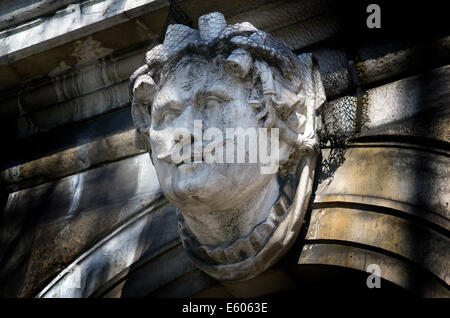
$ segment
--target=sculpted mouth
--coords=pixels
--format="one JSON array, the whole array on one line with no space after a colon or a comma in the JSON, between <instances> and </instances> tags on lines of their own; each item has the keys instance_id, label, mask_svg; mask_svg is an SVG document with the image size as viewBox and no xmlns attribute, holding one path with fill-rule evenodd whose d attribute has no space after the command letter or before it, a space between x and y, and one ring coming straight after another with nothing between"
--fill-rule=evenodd
<instances>
[{"instance_id":1,"label":"sculpted mouth","mask_svg":"<svg viewBox=\"0 0 450 318\"><path fill-rule=\"evenodd\" d=\"M197 165L203 163L204 163L203 159L202 161L183 161L177 164L177 167L192 165Z\"/></svg>"},{"instance_id":2,"label":"sculpted mouth","mask_svg":"<svg viewBox=\"0 0 450 318\"><path fill-rule=\"evenodd\" d=\"M178 162L177 167L179 167L185 165L191 164L194 162L185 162L183 161L179 163Z\"/></svg>"},{"instance_id":3,"label":"sculpted mouth","mask_svg":"<svg viewBox=\"0 0 450 318\"><path fill-rule=\"evenodd\" d=\"M191 162L182 162L178 164L177 163L177 168L180 172L184 172L191 171L195 169L203 163L203 161L199 161L195 162L193 161L189 161Z\"/></svg>"},{"instance_id":4,"label":"sculpted mouth","mask_svg":"<svg viewBox=\"0 0 450 318\"><path fill-rule=\"evenodd\" d=\"M177 164L177 168L190 169L197 167L200 164L205 162L203 158L203 156L199 162L199 160L195 161L194 154L191 154L191 157L184 160Z\"/></svg>"},{"instance_id":5,"label":"sculpted mouth","mask_svg":"<svg viewBox=\"0 0 450 318\"><path fill-rule=\"evenodd\" d=\"M205 162L202 156L201 161L195 161L194 154L192 154L190 158L182 161L177 164L177 168L183 166L196 166L201 163L203 163Z\"/></svg>"}]
</instances>

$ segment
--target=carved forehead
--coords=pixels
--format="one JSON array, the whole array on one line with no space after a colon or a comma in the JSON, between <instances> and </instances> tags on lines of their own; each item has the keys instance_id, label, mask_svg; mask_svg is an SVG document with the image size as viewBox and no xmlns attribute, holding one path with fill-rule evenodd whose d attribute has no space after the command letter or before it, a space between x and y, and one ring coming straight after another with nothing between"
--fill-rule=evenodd
<instances>
[{"instance_id":1,"label":"carved forehead","mask_svg":"<svg viewBox=\"0 0 450 318\"><path fill-rule=\"evenodd\" d=\"M164 71L159 81L155 98L155 101L169 95L177 94L177 92L187 92L193 89L198 89L205 86L208 70L210 67L209 61L196 57L187 58L187 57L168 68Z\"/></svg>"},{"instance_id":2,"label":"carved forehead","mask_svg":"<svg viewBox=\"0 0 450 318\"><path fill-rule=\"evenodd\" d=\"M230 95L230 93L236 92L242 88L247 88L251 83L247 80L238 79L225 71L223 62L220 57L209 59L201 56L193 55L184 57L177 63L166 69L165 74L161 77L153 102L153 107L160 107L169 100L176 100L182 102L184 99L189 98L199 93L216 92L220 95Z\"/></svg>"}]
</instances>

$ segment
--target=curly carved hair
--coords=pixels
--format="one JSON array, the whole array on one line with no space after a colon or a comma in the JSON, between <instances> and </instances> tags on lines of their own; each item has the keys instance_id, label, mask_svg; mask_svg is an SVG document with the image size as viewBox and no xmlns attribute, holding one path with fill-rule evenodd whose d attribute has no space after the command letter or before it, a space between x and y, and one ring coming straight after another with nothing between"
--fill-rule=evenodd
<instances>
[{"instance_id":1,"label":"curly carved hair","mask_svg":"<svg viewBox=\"0 0 450 318\"><path fill-rule=\"evenodd\" d=\"M247 23L227 25L222 14L212 13L199 18L199 31L183 25L169 25L164 43L155 47L146 54L146 63L133 73L130 79L130 91L132 95L132 115L136 128L136 146L141 149L145 149L151 153L148 131L151 123L151 105L153 97L172 71L176 69L180 62L199 57L216 61L224 70L241 79L251 81L254 88L248 103L257 111L257 118L262 122L262 126L268 128L277 127L283 140L294 148L288 161L280 165L279 174L285 175L294 168L302 151L318 151L315 123L316 113L326 99L316 61L311 54L296 55L282 42Z\"/></svg>"}]
</instances>

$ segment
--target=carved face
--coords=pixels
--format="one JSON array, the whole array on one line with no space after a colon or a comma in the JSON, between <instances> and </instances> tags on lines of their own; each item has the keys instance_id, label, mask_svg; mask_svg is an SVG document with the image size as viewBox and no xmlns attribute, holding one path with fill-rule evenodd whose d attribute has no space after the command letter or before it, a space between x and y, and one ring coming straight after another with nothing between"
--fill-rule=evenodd
<instances>
[{"instance_id":1,"label":"carved face","mask_svg":"<svg viewBox=\"0 0 450 318\"><path fill-rule=\"evenodd\" d=\"M137 146L150 150L159 181L166 198L178 208L178 227L182 243L192 261L202 270L219 280L242 280L254 277L275 263L292 245L300 229L311 191L314 170L318 152L315 130L315 115L325 98L317 65L309 53L298 57L282 42L246 23L227 25L223 15L216 12L199 17L199 31L179 24L169 26L164 42L146 53L146 64L140 67L130 78L133 93L132 114L137 130ZM267 162L261 155L268 150L270 154ZM237 127L241 129L240 136L236 137ZM273 154L277 160L273 170ZM208 160L208 153L216 159ZM244 142L239 143L239 138L244 136Z\"/></svg>"},{"instance_id":2,"label":"carved face","mask_svg":"<svg viewBox=\"0 0 450 318\"><path fill-rule=\"evenodd\" d=\"M192 139L186 143L194 151L194 139L199 137L194 132L194 120L201 121L203 131L213 127L221 131L224 138L226 137L226 128L257 128L262 127L256 117L256 112L248 103L251 86L248 80L243 80L228 74L220 63L202 58L188 59L180 62L162 83L153 100L151 119L150 138L153 160L162 189L167 198L184 212L200 213L204 211L219 210L226 210L238 207L248 198L249 194L264 186L273 175L260 173L261 163L248 163L249 143L246 143L246 163L206 163L203 158L202 162L185 162L175 163L169 154L173 152L177 143L182 142L178 128L187 129L192 135ZM203 140L197 140L203 147L215 140L203 135ZM227 151L225 144L222 151L225 158ZM224 141L232 143L234 139Z\"/></svg>"}]
</instances>

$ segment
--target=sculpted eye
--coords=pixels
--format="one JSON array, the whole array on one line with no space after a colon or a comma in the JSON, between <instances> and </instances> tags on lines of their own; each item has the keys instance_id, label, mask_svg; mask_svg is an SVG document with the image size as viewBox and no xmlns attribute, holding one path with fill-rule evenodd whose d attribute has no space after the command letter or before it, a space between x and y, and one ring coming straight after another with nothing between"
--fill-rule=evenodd
<instances>
[{"instance_id":1,"label":"sculpted eye","mask_svg":"<svg viewBox=\"0 0 450 318\"><path fill-rule=\"evenodd\" d=\"M180 115L180 111L179 110L171 109L167 109L161 114L160 118L160 122L163 122L168 123L174 120Z\"/></svg>"},{"instance_id":2,"label":"sculpted eye","mask_svg":"<svg viewBox=\"0 0 450 318\"><path fill-rule=\"evenodd\" d=\"M222 97L221 97L214 95L210 95L206 97L206 108L211 109L209 108L214 108L222 104L229 102L229 99Z\"/></svg>"},{"instance_id":3,"label":"sculpted eye","mask_svg":"<svg viewBox=\"0 0 450 318\"><path fill-rule=\"evenodd\" d=\"M216 107L222 103L224 102L220 100L220 99L214 96L211 96L207 98L206 103L206 108L212 108Z\"/></svg>"}]
</instances>

